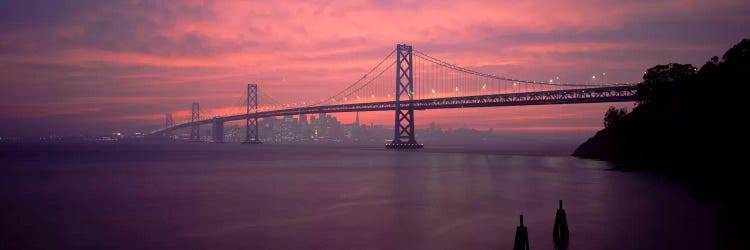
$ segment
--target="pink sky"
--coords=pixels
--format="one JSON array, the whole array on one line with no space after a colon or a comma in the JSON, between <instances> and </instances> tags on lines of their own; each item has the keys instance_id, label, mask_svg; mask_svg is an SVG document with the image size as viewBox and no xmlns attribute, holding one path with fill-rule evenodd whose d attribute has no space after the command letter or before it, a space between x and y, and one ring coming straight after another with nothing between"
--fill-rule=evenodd
<instances>
[{"instance_id":1,"label":"pink sky","mask_svg":"<svg viewBox=\"0 0 750 250\"><path fill-rule=\"evenodd\" d=\"M198 101L204 110L227 109L241 94L246 83L258 83L262 91L283 102L327 97L355 81L399 43L408 43L421 51L455 64L511 78L544 81L555 75L568 82L591 82L591 75L607 73L606 82L638 82L644 70L658 64L677 62L700 65L714 55L718 55L750 33L750 3L741 0L689 1L280 1L31 1L4 1L0 7L0 87L0 108L4 109L0 127L0 137L16 133L37 134L93 133L155 129L163 125L163 113L174 113L177 120L186 117L191 102ZM609 104L488 108L416 112L419 128L433 121L448 128L467 127L513 131L594 131L602 127L602 116ZM361 114L363 122L392 126L392 113ZM355 114L340 114L340 120L351 121ZM632 107L632 102L613 105Z\"/></svg>"}]
</instances>

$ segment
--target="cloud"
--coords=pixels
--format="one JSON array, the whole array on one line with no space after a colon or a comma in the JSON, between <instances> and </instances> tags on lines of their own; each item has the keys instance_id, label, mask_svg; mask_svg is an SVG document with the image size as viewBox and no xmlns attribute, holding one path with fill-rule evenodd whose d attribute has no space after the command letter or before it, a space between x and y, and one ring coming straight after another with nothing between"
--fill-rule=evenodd
<instances>
[{"instance_id":1,"label":"cloud","mask_svg":"<svg viewBox=\"0 0 750 250\"><path fill-rule=\"evenodd\" d=\"M229 107L247 82L260 83L262 91L285 103L319 99L332 94L354 82L399 43L409 43L419 50L452 63L486 72L515 78L544 81L554 77L569 82L587 82L592 74L607 73L609 82L634 82L639 80L644 69L659 63L678 62L700 64L712 56L720 54L750 32L749 3L739 0L698 1L694 0L621 1L429 1L308 1L221 1L199 0L177 1L137 0L96 1L90 0L65 1L0 1L0 85L4 90L0 95L0 107L23 107L23 114L11 114L5 118L9 123L28 124L28 119L61 119L73 125L84 120L107 122L127 117L142 118L153 125L163 113L183 110L193 101L200 101L204 107ZM553 128L566 122L566 117L549 118L541 125L531 117L520 117L516 127L533 126ZM493 127L503 121L485 118L499 113L490 109L481 109L484 115L463 118L477 120L476 126ZM586 112L588 124L569 125L577 127L599 126L600 112ZM57 114L48 112L48 107L39 103L56 105ZM444 116L461 117L461 112L446 111ZM429 119L441 120L441 115L428 115ZM555 108L539 108L533 112L544 112ZM119 126L129 127L131 123L119 122Z\"/></svg>"}]
</instances>

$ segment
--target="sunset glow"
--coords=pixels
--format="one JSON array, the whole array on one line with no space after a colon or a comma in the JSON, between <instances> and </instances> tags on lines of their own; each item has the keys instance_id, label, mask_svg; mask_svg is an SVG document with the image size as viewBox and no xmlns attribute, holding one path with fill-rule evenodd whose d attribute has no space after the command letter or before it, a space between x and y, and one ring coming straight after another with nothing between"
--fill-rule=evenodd
<instances>
[{"instance_id":1,"label":"sunset glow","mask_svg":"<svg viewBox=\"0 0 750 250\"><path fill-rule=\"evenodd\" d=\"M164 113L173 113L177 121L187 119L191 102L200 102L207 113L219 115L237 110L233 104L248 83L257 83L261 92L285 103L310 102L330 96L357 80L399 43L407 43L424 52L458 65L497 75L543 82L620 83L640 81L644 70L658 64L673 62L700 64L749 34L750 8L745 0L695 1L471 1L190 1L24 1L1 3L0 14L0 83L1 133L81 133L106 131L117 128L126 131L140 131L158 128L164 124ZM470 127L514 131L600 129L602 115L609 104L464 109L417 112L418 128L434 120L447 128ZM361 113L362 122L392 126L392 112ZM338 114L339 119L346 122L353 120L354 114ZM384 101L391 97L370 95L361 98ZM632 103L621 103L616 106L632 107Z\"/></svg>"}]
</instances>

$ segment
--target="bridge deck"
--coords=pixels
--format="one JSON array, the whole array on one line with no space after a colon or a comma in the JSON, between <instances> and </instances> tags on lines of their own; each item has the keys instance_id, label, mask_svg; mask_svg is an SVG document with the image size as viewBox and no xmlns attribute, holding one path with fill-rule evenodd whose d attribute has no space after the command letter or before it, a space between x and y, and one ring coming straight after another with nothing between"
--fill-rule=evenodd
<instances>
[{"instance_id":1,"label":"bridge deck","mask_svg":"<svg viewBox=\"0 0 750 250\"><path fill-rule=\"evenodd\" d=\"M402 101L402 106L414 105L414 109L418 110L437 109L483 107L506 106L543 105L565 104L636 101L637 85L622 86L602 87L579 89L502 94L454 97L444 98L423 99L410 101ZM395 100L386 102L362 103L293 108L221 117L216 117L180 124L167 128L163 128L152 132L151 134L158 134L195 125L209 124L214 121L226 122L227 121L242 120L254 117L268 117L305 114L353 112L364 111L382 111L395 110Z\"/></svg>"}]
</instances>

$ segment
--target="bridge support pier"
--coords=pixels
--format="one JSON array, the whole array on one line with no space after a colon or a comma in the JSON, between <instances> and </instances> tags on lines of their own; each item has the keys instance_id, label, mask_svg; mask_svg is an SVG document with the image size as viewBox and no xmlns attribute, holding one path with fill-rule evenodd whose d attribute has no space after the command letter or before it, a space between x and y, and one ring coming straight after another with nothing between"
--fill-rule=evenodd
<instances>
[{"instance_id":1,"label":"bridge support pier","mask_svg":"<svg viewBox=\"0 0 750 250\"><path fill-rule=\"evenodd\" d=\"M397 44L396 73L395 119L394 138L390 144L386 144L386 148L391 149L417 149L424 148L422 144L416 142L414 130L414 114L413 101L414 93L413 89L412 50L412 46L403 44ZM409 98L406 103L402 103L401 98L405 96Z\"/></svg>"},{"instance_id":2,"label":"bridge support pier","mask_svg":"<svg viewBox=\"0 0 750 250\"><path fill-rule=\"evenodd\" d=\"M190 141L195 142L199 142L200 140L200 125L194 123L199 120L200 120L200 107L199 103L195 102L193 104L192 102L191 115L191 121L196 125L192 125L191 128L190 137Z\"/></svg>"},{"instance_id":3,"label":"bridge support pier","mask_svg":"<svg viewBox=\"0 0 750 250\"><path fill-rule=\"evenodd\" d=\"M224 143L224 122L218 119L214 118L212 122L212 142L215 143Z\"/></svg>"},{"instance_id":4,"label":"bridge support pier","mask_svg":"<svg viewBox=\"0 0 750 250\"><path fill-rule=\"evenodd\" d=\"M246 131L245 140L241 143L246 144L261 144L263 143L259 140L258 119L257 115L258 111L258 88L257 84L247 84L247 97L246 102L247 106L246 113L249 116L246 120ZM251 114L256 114L254 115L251 118Z\"/></svg>"}]
</instances>

